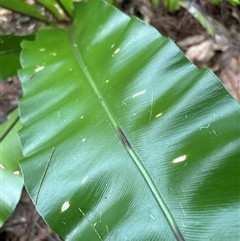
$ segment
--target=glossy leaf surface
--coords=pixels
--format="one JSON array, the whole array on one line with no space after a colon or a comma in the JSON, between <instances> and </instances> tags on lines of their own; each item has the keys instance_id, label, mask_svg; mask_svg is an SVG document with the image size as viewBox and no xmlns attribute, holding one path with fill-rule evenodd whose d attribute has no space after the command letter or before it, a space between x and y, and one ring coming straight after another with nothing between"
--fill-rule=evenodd
<instances>
[{"instance_id":1,"label":"glossy leaf surface","mask_svg":"<svg viewBox=\"0 0 240 241\"><path fill-rule=\"evenodd\" d=\"M4 123L0 125L1 134L0 139L0 201L0 228L14 210L20 198L23 186L23 180L18 162L23 158L19 137L17 132L21 129L22 126L19 120L18 114L18 110L14 110L8 117L8 120Z\"/></svg>"},{"instance_id":2,"label":"glossy leaf surface","mask_svg":"<svg viewBox=\"0 0 240 241\"><path fill-rule=\"evenodd\" d=\"M0 6L4 8L6 8L22 14L30 16L41 20L48 23L52 22L45 16L43 15L42 14L36 7L29 4L21 0L1 0L0 2Z\"/></svg>"},{"instance_id":3,"label":"glossy leaf surface","mask_svg":"<svg viewBox=\"0 0 240 241\"><path fill-rule=\"evenodd\" d=\"M20 134L25 158L21 164L27 189L41 214L51 227L66 240L214 240L237 240L239 236L239 149L239 105L230 95L211 71L198 69L188 61L172 41L160 35L155 29L135 18L128 17L102 1L91 1L77 4L73 25L69 31L57 29L40 30L35 42L22 42L23 52L21 58L23 69L20 73L25 95L20 103L21 117L24 127Z\"/></svg>"},{"instance_id":4,"label":"glossy leaf surface","mask_svg":"<svg viewBox=\"0 0 240 241\"><path fill-rule=\"evenodd\" d=\"M0 81L7 79L7 78L17 74L18 69L22 68L21 67L20 62L20 56L21 48L20 44L24 39L27 40L33 40L35 36L34 35L20 36L8 35L4 35L6 36L0 36Z\"/></svg>"}]
</instances>

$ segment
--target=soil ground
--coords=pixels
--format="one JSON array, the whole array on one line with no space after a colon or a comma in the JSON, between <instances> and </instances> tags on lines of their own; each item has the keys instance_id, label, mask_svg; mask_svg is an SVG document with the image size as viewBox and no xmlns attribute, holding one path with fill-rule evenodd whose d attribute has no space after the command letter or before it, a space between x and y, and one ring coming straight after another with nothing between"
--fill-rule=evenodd
<instances>
[{"instance_id":1,"label":"soil ground","mask_svg":"<svg viewBox=\"0 0 240 241\"><path fill-rule=\"evenodd\" d=\"M172 38L185 54L188 58L200 68L207 67L213 71L221 80L234 98L240 101L240 7L234 7L224 0L218 5L213 5L210 0L198 0L190 2L199 8L215 31L215 36L209 36L206 31L193 16L189 13L187 9L182 8L178 11L174 13L169 13L163 5L154 8L147 0L141 0L137 1L131 0L118 1L117 7L129 15L134 15L142 19L157 28L163 35ZM57 241L61 239L49 229L37 212L25 190L23 190L21 199L16 209L4 226L0 230L0 240L19 241ZM38 21L29 17L23 16L4 9L0 9L0 34L16 34L20 35L35 32L40 25ZM0 83L0 95L1 99L0 108L0 123L6 119L6 114L17 106L18 100L22 94L21 87L17 76Z\"/></svg>"}]
</instances>

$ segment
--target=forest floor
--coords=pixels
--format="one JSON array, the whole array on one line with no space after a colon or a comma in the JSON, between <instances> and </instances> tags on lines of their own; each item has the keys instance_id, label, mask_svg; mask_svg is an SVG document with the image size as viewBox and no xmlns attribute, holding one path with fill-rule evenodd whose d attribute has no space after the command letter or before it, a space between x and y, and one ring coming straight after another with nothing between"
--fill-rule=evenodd
<instances>
[{"instance_id":1,"label":"forest floor","mask_svg":"<svg viewBox=\"0 0 240 241\"><path fill-rule=\"evenodd\" d=\"M212 70L220 79L231 94L235 98L240 102L240 7L233 7L228 2L224 1L217 5L213 5L210 0L197 0L193 2L204 15L208 22L215 31L214 36L210 36L207 32L189 12L187 9L182 8L178 11L174 13L168 12L164 6L154 7L150 4L148 0L142 0L136 1L132 0L120 0L117 7L129 15L134 15L142 19L152 25L160 31L162 35L169 37L174 41L187 56L190 60L200 68L206 67ZM16 209L9 219L0 230L0 241L57 241L62 240L49 229L37 212L26 191L24 189L22 195ZM21 35L35 32L41 24L35 19L25 16L20 15L4 9L0 9L0 34L16 34ZM1 98L0 109L0 123L4 121L8 113L12 110L17 107L18 100L22 95L21 86L17 75L5 81L0 83L0 94Z\"/></svg>"}]
</instances>

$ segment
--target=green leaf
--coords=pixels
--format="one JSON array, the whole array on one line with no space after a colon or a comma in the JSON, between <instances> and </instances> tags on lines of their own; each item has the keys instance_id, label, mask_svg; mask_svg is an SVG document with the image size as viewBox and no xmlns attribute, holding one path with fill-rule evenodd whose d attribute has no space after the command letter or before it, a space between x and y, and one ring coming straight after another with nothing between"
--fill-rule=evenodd
<instances>
[{"instance_id":1,"label":"green leaf","mask_svg":"<svg viewBox=\"0 0 240 241\"><path fill-rule=\"evenodd\" d=\"M210 36L214 37L215 35L215 30L214 28L202 11L197 4L190 1L180 0L179 3L179 4L187 10L194 18L198 20L198 21L207 32Z\"/></svg>"},{"instance_id":2,"label":"green leaf","mask_svg":"<svg viewBox=\"0 0 240 241\"><path fill-rule=\"evenodd\" d=\"M149 2L151 2L153 6L157 7L159 5L160 1L161 0L152 0Z\"/></svg>"},{"instance_id":3,"label":"green leaf","mask_svg":"<svg viewBox=\"0 0 240 241\"><path fill-rule=\"evenodd\" d=\"M16 109L8 116L8 120L0 126L1 133L0 144L0 175L1 179L0 192L0 228L14 210L20 198L23 186L23 180L18 162L20 160L23 158L19 137L17 132L21 129L22 126L19 120L18 114L18 110Z\"/></svg>"},{"instance_id":4,"label":"green leaf","mask_svg":"<svg viewBox=\"0 0 240 241\"><path fill-rule=\"evenodd\" d=\"M174 12L180 9L179 2L179 0L164 0L164 4L167 9L172 12Z\"/></svg>"},{"instance_id":5,"label":"green leaf","mask_svg":"<svg viewBox=\"0 0 240 241\"><path fill-rule=\"evenodd\" d=\"M236 7L239 5L240 5L240 0L228 0L228 2L232 5ZM212 0L212 3L214 4L218 4L222 1L220 0Z\"/></svg>"},{"instance_id":6,"label":"green leaf","mask_svg":"<svg viewBox=\"0 0 240 241\"><path fill-rule=\"evenodd\" d=\"M218 4L222 1L220 0L212 0L212 3L214 4Z\"/></svg>"},{"instance_id":7,"label":"green leaf","mask_svg":"<svg viewBox=\"0 0 240 241\"><path fill-rule=\"evenodd\" d=\"M154 28L135 18L130 18L104 2L95 0L75 5L76 9L73 25L69 30L55 29L40 30L35 43L24 41L21 61L24 69L19 71L25 95L20 102L21 119L24 127L20 134L25 157L21 164L25 179L25 185L40 213L51 227L56 232L66 240L136 240L140 241L155 240L230 240L234 241L239 239L239 165L239 105L230 95L212 72L208 70L200 70L190 63L172 41L160 35Z\"/></svg>"},{"instance_id":8,"label":"green leaf","mask_svg":"<svg viewBox=\"0 0 240 241\"><path fill-rule=\"evenodd\" d=\"M1 36L0 34L0 81L7 79L7 78L17 74L17 70L21 68L20 61L19 62L21 49L20 43L25 39L26 40L34 40L35 36L33 35L19 36L9 35Z\"/></svg>"},{"instance_id":9,"label":"green leaf","mask_svg":"<svg viewBox=\"0 0 240 241\"><path fill-rule=\"evenodd\" d=\"M57 1L58 0L37 0L35 1L42 5L52 13L56 18L56 19L60 21L64 19L65 17L65 15L63 11L59 5Z\"/></svg>"},{"instance_id":10,"label":"green leaf","mask_svg":"<svg viewBox=\"0 0 240 241\"><path fill-rule=\"evenodd\" d=\"M73 1L75 0L58 0L58 1L62 6L66 12L71 18L73 14Z\"/></svg>"},{"instance_id":11,"label":"green leaf","mask_svg":"<svg viewBox=\"0 0 240 241\"><path fill-rule=\"evenodd\" d=\"M107 0L108 3L112 5L116 5L116 2L118 1L114 0Z\"/></svg>"},{"instance_id":12,"label":"green leaf","mask_svg":"<svg viewBox=\"0 0 240 241\"><path fill-rule=\"evenodd\" d=\"M47 23L51 23L50 19L49 19L45 16L34 6L30 5L23 1L19 0L1 0L0 2L0 6L4 8L12 10L16 12L18 12L22 14L30 16L41 20Z\"/></svg>"},{"instance_id":13,"label":"green leaf","mask_svg":"<svg viewBox=\"0 0 240 241\"><path fill-rule=\"evenodd\" d=\"M227 0L231 3L230 4L236 7L240 5L240 0Z\"/></svg>"}]
</instances>

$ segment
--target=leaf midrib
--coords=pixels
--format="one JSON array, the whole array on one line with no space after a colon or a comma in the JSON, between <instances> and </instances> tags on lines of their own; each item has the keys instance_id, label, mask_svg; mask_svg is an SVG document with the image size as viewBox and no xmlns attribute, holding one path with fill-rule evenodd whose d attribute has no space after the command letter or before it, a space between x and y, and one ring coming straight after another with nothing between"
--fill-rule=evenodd
<instances>
[{"instance_id":1,"label":"leaf midrib","mask_svg":"<svg viewBox=\"0 0 240 241\"><path fill-rule=\"evenodd\" d=\"M98 99L101 105L109 119L109 120L117 134L119 138L122 142L128 153L140 172L146 182L152 193L159 206L164 214L171 228L174 233L177 240L180 241L185 241L173 217L163 199L153 181L151 177L147 171L139 158L131 146L132 145L124 144L124 140L122 140L126 138L124 134L112 114L100 92L95 84L93 79L86 66L77 48L77 43L75 43L71 34L71 28L68 32L69 41L75 56L80 68L81 68ZM126 139L127 143L129 141Z\"/></svg>"}]
</instances>

